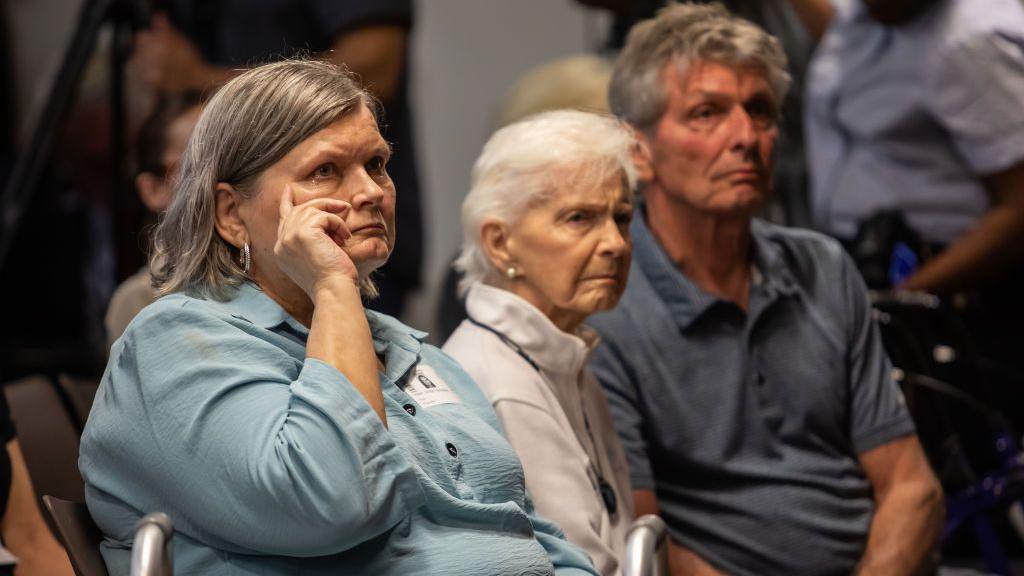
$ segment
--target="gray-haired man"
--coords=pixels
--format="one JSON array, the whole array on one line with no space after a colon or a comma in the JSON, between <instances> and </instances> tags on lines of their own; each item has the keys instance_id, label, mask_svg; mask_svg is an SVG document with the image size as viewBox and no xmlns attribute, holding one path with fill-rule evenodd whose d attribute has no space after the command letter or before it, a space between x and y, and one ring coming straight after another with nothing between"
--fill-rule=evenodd
<instances>
[{"instance_id":1,"label":"gray-haired man","mask_svg":"<svg viewBox=\"0 0 1024 576\"><path fill-rule=\"evenodd\" d=\"M673 5L633 29L617 64L609 96L614 112L634 126L645 149L639 160L644 199L633 222L634 260L626 293L617 309L592 320L604 339L591 364L606 389L631 468L637 514L660 513L671 528L674 572L690 574L913 574L927 566L942 521L941 491L922 452L884 352L859 275L836 242L811 232L784 229L753 218L770 187L779 106L789 84L784 55L773 37L717 6Z\"/></svg>"}]
</instances>

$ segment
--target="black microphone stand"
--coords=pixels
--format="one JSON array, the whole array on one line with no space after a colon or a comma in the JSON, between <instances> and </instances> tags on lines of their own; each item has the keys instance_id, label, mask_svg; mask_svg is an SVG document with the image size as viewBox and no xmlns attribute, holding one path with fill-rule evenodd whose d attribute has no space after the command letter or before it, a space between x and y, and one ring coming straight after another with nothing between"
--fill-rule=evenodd
<instances>
[{"instance_id":1,"label":"black microphone stand","mask_svg":"<svg viewBox=\"0 0 1024 576\"><path fill-rule=\"evenodd\" d=\"M123 187L123 156L126 148L124 134L124 67L131 50L132 31L148 24L150 10L142 0L87 0L81 11L73 37L65 52L64 58L33 132L28 146L18 157L0 202L0 271L3 270L23 217L38 187L44 169L53 153L59 131L70 107L77 87L103 27L108 23L113 26L110 87L111 93L111 170L114 177L112 181L116 186Z\"/></svg>"}]
</instances>

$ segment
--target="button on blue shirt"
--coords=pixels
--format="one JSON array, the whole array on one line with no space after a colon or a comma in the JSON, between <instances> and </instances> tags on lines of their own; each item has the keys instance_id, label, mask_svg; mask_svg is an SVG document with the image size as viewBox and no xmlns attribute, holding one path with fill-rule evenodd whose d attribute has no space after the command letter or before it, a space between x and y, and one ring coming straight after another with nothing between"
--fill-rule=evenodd
<instances>
[{"instance_id":1,"label":"button on blue shirt","mask_svg":"<svg viewBox=\"0 0 1024 576\"><path fill-rule=\"evenodd\" d=\"M82 439L80 461L90 512L105 535L102 552L112 575L128 574L133 526L144 513L167 512L175 525L174 548L176 573L235 574L594 574L588 557L561 537L558 527L535 516L524 488L523 471L486 398L453 360L421 340L426 336L384 315L367 312L376 352L384 358L385 373L380 376L389 428L385 428L369 405L339 371L322 361L305 358L306 329L252 284L244 284L228 302L209 301L178 294L162 298L141 313L114 347ZM429 369L434 390L442 383L455 393L424 406L407 393L406 382L413 370Z\"/></svg>"},{"instance_id":2,"label":"button on blue shirt","mask_svg":"<svg viewBox=\"0 0 1024 576\"><path fill-rule=\"evenodd\" d=\"M911 225L928 241L948 243L967 231L988 208L989 200L981 178L1010 168L1024 160L1024 7L1019 0L940 0L918 17L902 26L885 26L870 18L861 0L837 0L837 14L817 49L809 69L805 100L805 127L812 186L812 206L817 226L841 237L853 238L859 222L880 210L897 209L905 212Z\"/></svg>"},{"instance_id":3,"label":"button on blue shirt","mask_svg":"<svg viewBox=\"0 0 1024 576\"><path fill-rule=\"evenodd\" d=\"M633 488L653 490L673 537L727 573L753 576L852 573L863 552L874 507L870 487L857 455L914 432L873 321L863 282L837 242L814 232L786 229L756 220L752 223L753 263L760 279L751 287L747 312L702 290L675 267L645 224L642 206L630 226L635 249L627 289L617 308L588 320L603 337L590 362L607 395L630 466Z\"/></svg>"}]
</instances>

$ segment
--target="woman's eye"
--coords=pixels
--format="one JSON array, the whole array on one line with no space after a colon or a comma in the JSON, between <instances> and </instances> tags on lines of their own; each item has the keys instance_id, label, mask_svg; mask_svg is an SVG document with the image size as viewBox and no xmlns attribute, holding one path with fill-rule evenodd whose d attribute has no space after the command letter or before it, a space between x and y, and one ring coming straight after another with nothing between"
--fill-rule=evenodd
<instances>
[{"instance_id":1,"label":"woman's eye","mask_svg":"<svg viewBox=\"0 0 1024 576\"><path fill-rule=\"evenodd\" d=\"M331 177L335 174L335 170L333 164L323 164L315 169L313 176L314 179L323 179Z\"/></svg>"},{"instance_id":2,"label":"woman's eye","mask_svg":"<svg viewBox=\"0 0 1024 576\"><path fill-rule=\"evenodd\" d=\"M688 116L688 121L692 124L700 126L705 126L713 124L721 117L721 113L719 109L712 105L702 105L692 109Z\"/></svg>"},{"instance_id":3,"label":"woman's eye","mask_svg":"<svg viewBox=\"0 0 1024 576\"><path fill-rule=\"evenodd\" d=\"M580 211L571 211L566 217L566 222L573 223L583 223L589 220L589 216L586 212Z\"/></svg>"}]
</instances>

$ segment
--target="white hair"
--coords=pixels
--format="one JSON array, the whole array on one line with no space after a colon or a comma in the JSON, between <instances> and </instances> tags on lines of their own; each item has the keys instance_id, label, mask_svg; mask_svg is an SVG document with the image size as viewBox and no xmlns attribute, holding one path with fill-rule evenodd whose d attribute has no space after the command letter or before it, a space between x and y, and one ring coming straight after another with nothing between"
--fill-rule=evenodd
<instances>
[{"instance_id":1,"label":"white hair","mask_svg":"<svg viewBox=\"0 0 1024 576\"><path fill-rule=\"evenodd\" d=\"M475 282L488 282L499 274L481 245L481 226L487 218L513 224L530 208L550 198L554 194L565 189L602 185L614 177L621 180L631 198L636 188L637 179L633 158L636 143L631 132L621 121L609 116L573 110L556 110L535 115L500 129L488 140L473 167L471 188L462 206L463 245L454 265L463 275L459 283L459 293L464 294Z\"/></svg>"}]
</instances>

